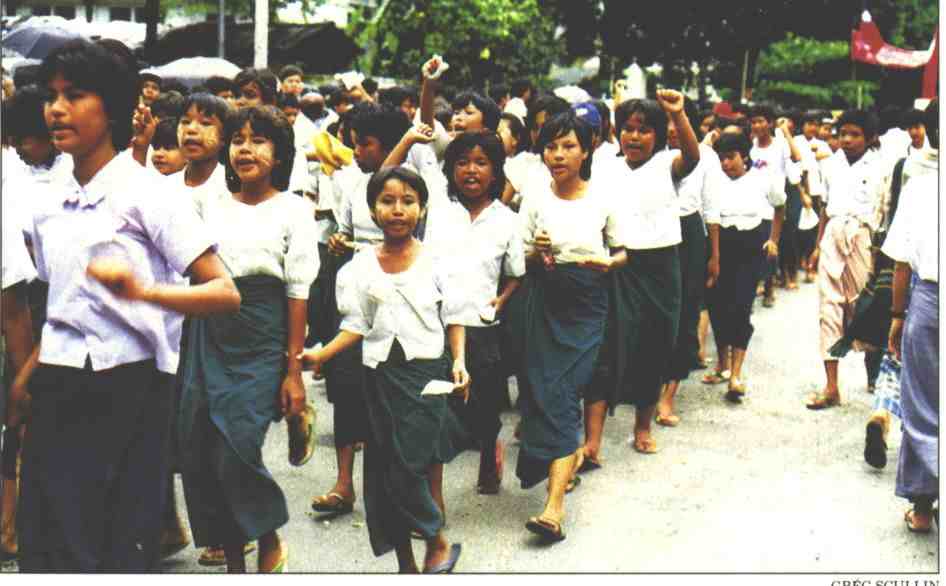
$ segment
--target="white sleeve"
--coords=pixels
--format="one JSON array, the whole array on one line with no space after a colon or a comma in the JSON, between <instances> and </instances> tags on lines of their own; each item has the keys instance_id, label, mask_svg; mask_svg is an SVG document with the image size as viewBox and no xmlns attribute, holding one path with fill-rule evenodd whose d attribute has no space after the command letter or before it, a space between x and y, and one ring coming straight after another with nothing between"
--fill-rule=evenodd
<instances>
[{"instance_id":1,"label":"white sleeve","mask_svg":"<svg viewBox=\"0 0 946 586\"><path fill-rule=\"evenodd\" d=\"M284 279L287 285L287 297L294 299L308 299L310 286L317 276L320 268L320 262L317 245L318 241L317 224L314 219L314 206L307 200L299 198L298 212L293 212L289 228L288 243L284 266Z\"/></svg>"},{"instance_id":2,"label":"white sleeve","mask_svg":"<svg viewBox=\"0 0 946 586\"><path fill-rule=\"evenodd\" d=\"M359 262L357 257L347 263L338 273L336 287L336 298L341 321L339 329L360 335L364 337L371 331L371 324L364 310L363 303L365 295L359 278L358 269ZM364 253L373 254L372 250Z\"/></svg>"},{"instance_id":3,"label":"white sleeve","mask_svg":"<svg viewBox=\"0 0 946 586\"><path fill-rule=\"evenodd\" d=\"M338 226L338 231L352 237L354 236L353 228L352 205L351 198L353 194L350 185L346 185L347 182L337 182L335 191L337 206L335 212L336 222Z\"/></svg>"},{"instance_id":4,"label":"white sleeve","mask_svg":"<svg viewBox=\"0 0 946 586\"><path fill-rule=\"evenodd\" d=\"M17 225L18 217L12 213L1 213L0 218L2 222L2 245L0 265L0 289L4 290L23 281L29 282L36 278L37 272L27 250L21 227Z\"/></svg>"},{"instance_id":5,"label":"white sleeve","mask_svg":"<svg viewBox=\"0 0 946 586\"><path fill-rule=\"evenodd\" d=\"M882 253L897 262L909 262L913 256L912 251L915 246L912 234L917 222L914 216L915 207L910 201L921 197L925 194L913 194L909 188L914 183L910 183L902 190L897 212L885 238L882 248Z\"/></svg>"},{"instance_id":6,"label":"white sleeve","mask_svg":"<svg viewBox=\"0 0 946 586\"><path fill-rule=\"evenodd\" d=\"M506 246L503 268L504 274L509 277L518 278L522 277L526 273L525 256L525 251L519 228L520 223L517 215L516 221L509 224L511 228Z\"/></svg>"},{"instance_id":7,"label":"white sleeve","mask_svg":"<svg viewBox=\"0 0 946 586\"><path fill-rule=\"evenodd\" d=\"M766 196L769 203L773 208L785 205L787 198L783 183L777 176L769 175L773 178L767 181L768 188Z\"/></svg>"},{"instance_id":8,"label":"white sleeve","mask_svg":"<svg viewBox=\"0 0 946 586\"><path fill-rule=\"evenodd\" d=\"M701 197L702 197L702 215L705 223L719 223L720 217L718 208L719 202L718 190L722 187L719 176L725 177L722 171L718 156L712 149L707 149L702 152L701 163L704 167L704 173Z\"/></svg>"}]
</instances>

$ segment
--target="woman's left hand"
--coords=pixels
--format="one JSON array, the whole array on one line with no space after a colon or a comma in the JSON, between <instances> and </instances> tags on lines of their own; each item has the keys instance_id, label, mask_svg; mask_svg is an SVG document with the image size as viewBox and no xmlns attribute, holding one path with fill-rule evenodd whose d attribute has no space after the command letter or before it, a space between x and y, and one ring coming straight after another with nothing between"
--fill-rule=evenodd
<instances>
[{"instance_id":1,"label":"woman's left hand","mask_svg":"<svg viewBox=\"0 0 946 586\"><path fill-rule=\"evenodd\" d=\"M457 386L457 387L453 394L462 395L464 402L468 401L471 379L463 360L454 360L452 371L453 381Z\"/></svg>"},{"instance_id":2,"label":"woman's left hand","mask_svg":"<svg viewBox=\"0 0 946 586\"><path fill-rule=\"evenodd\" d=\"M283 416L287 418L292 418L301 414L305 406L306 394L304 384L301 377L301 373L297 374L290 374L285 377L280 389L280 404Z\"/></svg>"},{"instance_id":3,"label":"woman's left hand","mask_svg":"<svg viewBox=\"0 0 946 586\"><path fill-rule=\"evenodd\" d=\"M89 264L86 271L88 275L102 284L118 297L130 300L144 300L147 294L147 290L136 277L130 264L120 259L111 257L93 259Z\"/></svg>"}]
</instances>

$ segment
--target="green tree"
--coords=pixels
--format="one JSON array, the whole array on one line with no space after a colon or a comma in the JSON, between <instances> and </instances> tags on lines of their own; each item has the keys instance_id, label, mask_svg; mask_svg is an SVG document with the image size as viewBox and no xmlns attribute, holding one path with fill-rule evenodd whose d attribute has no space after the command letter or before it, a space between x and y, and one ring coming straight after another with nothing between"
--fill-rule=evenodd
<instances>
[{"instance_id":1,"label":"green tree","mask_svg":"<svg viewBox=\"0 0 946 586\"><path fill-rule=\"evenodd\" d=\"M447 74L450 82L462 87L482 87L490 80L508 80L520 77L541 78L563 53L560 42L555 39L555 23L551 16L541 11L537 0L470 0L463 2L448 0L390 0L383 2L379 13L369 16L361 10L352 15L349 30L367 50L360 63L361 69L372 74L414 79L418 77L421 65L433 54L442 54L451 67Z\"/></svg>"}]
</instances>

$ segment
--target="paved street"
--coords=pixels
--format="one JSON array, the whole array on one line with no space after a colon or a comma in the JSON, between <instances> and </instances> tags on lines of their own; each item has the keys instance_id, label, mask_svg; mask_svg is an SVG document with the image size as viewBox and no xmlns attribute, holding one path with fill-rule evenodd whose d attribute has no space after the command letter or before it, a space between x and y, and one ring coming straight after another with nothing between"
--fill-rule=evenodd
<instances>
[{"instance_id":1,"label":"paved street","mask_svg":"<svg viewBox=\"0 0 946 586\"><path fill-rule=\"evenodd\" d=\"M938 531L925 536L907 533L902 520L907 503L893 495L900 431L891 433L887 468L877 471L863 463L864 423L872 405L860 355L852 355L841 365L843 407L814 413L804 408L804 396L823 379L817 356L816 285L802 285L800 292L780 292L776 308L765 309L757 302L753 319L756 329L748 356L748 399L739 407L722 401L723 388L700 385L696 372L681 389L677 406L683 422L677 429L656 428L660 454L640 456L625 443L634 417L631 408L623 407L607 423L603 469L586 474L582 485L567 499L566 542L542 546L523 526L527 518L541 511L545 488L520 489L514 475L517 445L511 437L517 414L505 413L502 437L507 443L507 463L502 492L497 496L480 496L474 492L478 456L469 451L446 468L445 486L449 539L464 543L458 572L768 572L916 573L938 571ZM265 451L268 464L288 495L292 521L281 531L291 545L291 570L310 572L395 572L394 554L375 559L370 549L361 500L352 515L330 520L314 517L309 507L311 497L330 489L336 473L331 438L331 410L320 384L309 389L318 409L318 450L302 470L288 466L285 424L272 428ZM163 563L165 572L209 571L197 565L197 551L190 548ZM356 487L361 488L361 457L356 461ZM422 542L414 542L416 555L423 556ZM255 554L247 561L255 568Z\"/></svg>"}]
</instances>

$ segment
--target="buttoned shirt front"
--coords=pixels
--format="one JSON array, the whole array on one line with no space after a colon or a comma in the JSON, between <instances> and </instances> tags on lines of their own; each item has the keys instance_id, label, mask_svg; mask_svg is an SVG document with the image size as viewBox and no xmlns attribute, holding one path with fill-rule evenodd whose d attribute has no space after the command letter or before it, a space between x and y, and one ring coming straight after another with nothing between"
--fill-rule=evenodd
<instances>
[{"instance_id":1,"label":"buttoned shirt front","mask_svg":"<svg viewBox=\"0 0 946 586\"><path fill-rule=\"evenodd\" d=\"M88 358L96 372L124 364L154 358L160 371L176 373L179 348L173 347L166 325L170 312L155 305L121 299L86 274L87 265L94 258L108 256L124 258L133 268L137 277L145 287L158 283L171 284L205 251L215 246L191 205L182 205L181 198L169 197L175 186L173 182L144 168L128 157L115 156L83 188L71 175L67 184L46 186L46 193L39 193L31 234L39 278L49 283L47 321L43 328L40 358L42 363L82 368Z\"/></svg>"},{"instance_id":2,"label":"buttoned shirt front","mask_svg":"<svg viewBox=\"0 0 946 586\"><path fill-rule=\"evenodd\" d=\"M826 213L829 218L842 217L853 218L875 230L880 226L881 219L886 213L886 203L889 193L889 168L885 165L881 153L869 148L853 165L849 163L843 150L839 150L826 160L824 178L826 191L825 196L827 204Z\"/></svg>"}]
</instances>

